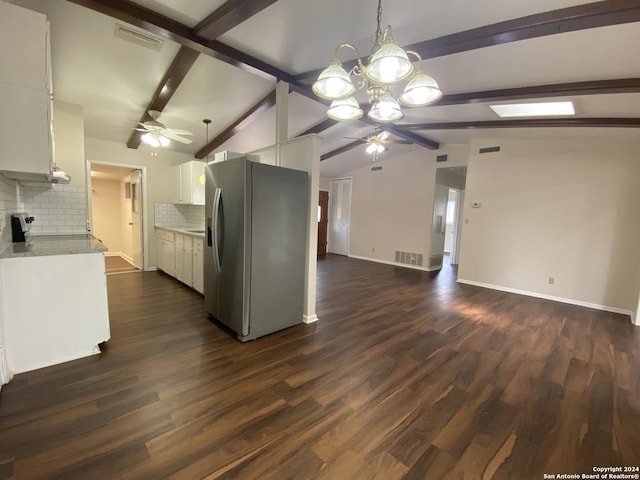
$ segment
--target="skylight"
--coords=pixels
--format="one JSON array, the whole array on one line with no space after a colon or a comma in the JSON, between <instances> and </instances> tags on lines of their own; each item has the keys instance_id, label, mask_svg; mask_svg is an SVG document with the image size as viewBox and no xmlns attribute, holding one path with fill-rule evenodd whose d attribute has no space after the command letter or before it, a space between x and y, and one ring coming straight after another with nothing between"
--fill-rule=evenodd
<instances>
[{"instance_id":1,"label":"skylight","mask_svg":"<svg viewBox=\"0 0 640 480\"><path fill-rule=\"evenodd\" d=\"M499 117L526 117L549 116L558 116L575 115L574 107L572 101L563 101L561 102L528 103L514 104L490 105L490 107Z\"/></svg>"}]
</instances>

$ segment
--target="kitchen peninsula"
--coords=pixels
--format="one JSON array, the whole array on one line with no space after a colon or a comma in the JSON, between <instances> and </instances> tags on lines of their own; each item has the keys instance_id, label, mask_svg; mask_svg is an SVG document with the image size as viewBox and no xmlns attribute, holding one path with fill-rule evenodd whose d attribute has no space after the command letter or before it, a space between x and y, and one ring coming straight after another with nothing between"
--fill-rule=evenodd
<instances>
[{"instance_id":1,"label":"kitchen peninsula","mask_svg":"<svg viewBox=\"0 0 640 480\"><path fill-rule=\"evenodd\" d=\"M90 235L54 235L34 237L29 242L4 244L4 248L0 251L0 289L2 300L2 310L0 319L4 325L5 341L9 378L14 374L73 360L100 352L99 344L108 340L110 335L104 255L107 248L101 241Z\"/></svg>"}]
</instances>

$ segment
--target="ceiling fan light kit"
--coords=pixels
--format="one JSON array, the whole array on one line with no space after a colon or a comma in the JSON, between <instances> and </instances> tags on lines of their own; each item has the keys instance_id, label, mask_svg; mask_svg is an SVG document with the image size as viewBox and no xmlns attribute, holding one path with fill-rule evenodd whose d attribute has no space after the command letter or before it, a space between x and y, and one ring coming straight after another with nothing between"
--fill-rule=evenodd
<instances>
[{"instance_id":1,"label":"ceiling fan light kit","mask_svg":"<svg viewBox=\"0 0 640 480\"><path fill-rule=\"evenodd\" d=\"M442 92L437 83L424 69L421 56L417 52L404 50L397 45L391 34L391 27L387 26L383 33L381 29L382 5L378 0L377 26L372 54L369 58L369 65L365 66L356 47L348 43L338 45L334 56L326 69L322 71L312 87L313 92L322 99L334 100L327 113L330 118L339 121L346 121L362 118L363 112L353 95L358 90L366 88L371 106L368 117L377 122L386 123L401 119L404 115L399 104L389 87L409 80L400 98L400 102L406 107L421 107L433 103L442 97ZM357 63L348 73L342 66L337 54L342 47L354 50L357 56ZM416 71L409 55L415 56L422 66ZM339 102L349 99L349 108L341 108L344 104ZM352 75L356 80L355 85L351 79Z\"/></svg>"},{"instance_id":2,"label":"ceiling fan light kit","mask_svg":"<svg viewBox=\"0 0 640 480\"><path fill-rule=\"evenodd\" d=\"M183 135L193 135L193 133L187 130L167 128L164 124L158 121L161 112L154 110L149 110L148 113L152 120L139 124L141 128L135 130L145 133L141 136L141 140L145 143L155 148L160 147L165 147L170 144L170 140L174 140L186 144L192 143L192 139L184 138Z\"/></svg>"}]
</instances>

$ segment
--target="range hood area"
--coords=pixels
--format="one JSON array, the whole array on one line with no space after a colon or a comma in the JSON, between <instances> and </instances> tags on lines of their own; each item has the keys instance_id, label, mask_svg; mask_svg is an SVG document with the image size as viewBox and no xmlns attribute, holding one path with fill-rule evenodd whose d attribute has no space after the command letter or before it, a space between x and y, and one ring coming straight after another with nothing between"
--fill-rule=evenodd
<instances>
[{"instance_id":1,"label":"range hood area","mask_svg":"<svg viewBox=\"0 0 640 480\"><path fill-rule=\"evenodd\" d=\"M41 173L7 171L0 171L5 177L19 181L20 183L51 184L66 185L70 183L71 179L70 175L65 172L56 165L54 163L50 173L47 174Z\"/></svg>"}]
</instances>

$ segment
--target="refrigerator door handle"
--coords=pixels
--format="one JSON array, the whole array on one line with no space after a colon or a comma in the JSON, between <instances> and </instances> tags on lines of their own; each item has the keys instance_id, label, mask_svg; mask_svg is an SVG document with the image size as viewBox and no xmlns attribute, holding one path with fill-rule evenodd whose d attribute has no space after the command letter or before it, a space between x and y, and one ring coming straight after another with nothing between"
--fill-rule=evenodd
<instances>
[{"instance_id":1,"label":"refrigerator door handle","mask_svg":"<svg viewBox=\"0 0 640 480\"><path fill-rule=\"evenodd\" d=\"M214 241L212 243L213 254L217 272L221 272L220 250L222 241L220 233L220 224L221 220L220 209L221 201L222 197L221 192L221 188L216 188L214 194L214 198L212 210L213 237Z\"/></svg>"}]
</instances>

